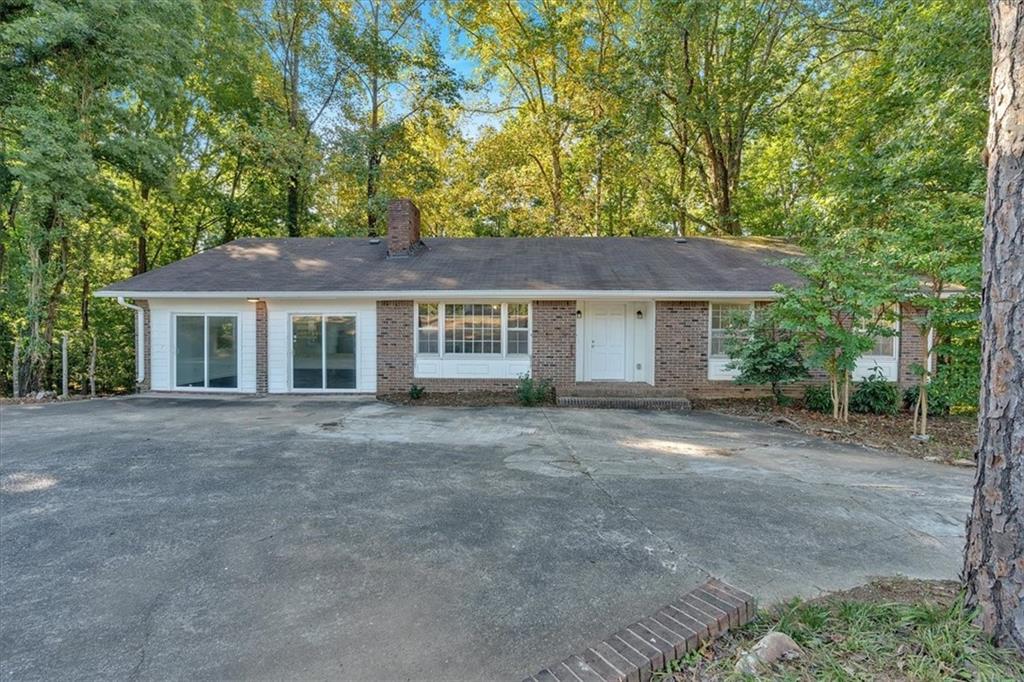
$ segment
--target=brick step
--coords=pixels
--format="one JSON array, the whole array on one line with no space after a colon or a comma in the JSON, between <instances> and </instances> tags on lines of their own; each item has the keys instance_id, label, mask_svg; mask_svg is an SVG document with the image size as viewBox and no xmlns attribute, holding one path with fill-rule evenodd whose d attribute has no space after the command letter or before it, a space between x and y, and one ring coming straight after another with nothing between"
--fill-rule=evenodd
<instances>
[{"instance_id":1,"label":"brick step","mask_svg":"<svg viewBox=\"0 0 1024 682\"><path fill-rule=\"evenodd\" d=\"M756 610L755 600L751 595L716 579L712 579L651 615L624 628L612 636L526 678L523 682L577 682L581 680L615 682L645 682L667 667L670 662L684 657L732 628L742 626L754 618Z\"/></svg>"},{"instance_id":2,"label":"brick step","mask_svg":"<svg viewBox=\"0 0 1024 682\"><path fill-rule=\"evenodd\" d=\"M570 395L557 397L557 405L561 407L603 409L627 409L688 411L692 408L690 402L687 398L673 397L619 396L574 396Z\"/></svg>"}]
</instances>

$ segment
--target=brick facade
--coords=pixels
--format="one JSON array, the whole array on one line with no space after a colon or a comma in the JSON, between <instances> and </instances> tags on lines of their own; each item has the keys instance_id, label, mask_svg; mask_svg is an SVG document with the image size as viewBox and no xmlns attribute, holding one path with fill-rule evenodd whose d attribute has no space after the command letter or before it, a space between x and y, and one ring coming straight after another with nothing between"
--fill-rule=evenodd
<instances>
[{"instance_id":1,"label":"brick facade","mask_svg":"<svg viewBox=\"0 0 1024 682\"><path fill-rule=\"evenodd\" d=\"M444 393L471 391L498 391L511 390L518 380L414 378L414 319L413 300L377 301L377 394L402 393L407 392L412 384L423 387L429 392Z\"/></svg>"},{"instance_id":2,"label":"brick facade","mask_svg":"<svg viewBox=\"0 0 1024 682\"><path fill-rule=\"evenodd\" d=\"M559 393L566 394L578 389L607 387L609 392L624 390L637 395L674 395L703 398L764 396L770 394L767 387L738 385L730 381L708 381L708 301L659 301L655 303L654 370L655 386L640 384L577 384L576 379L576 301L558 301L533 301L532 306L532 347L531 368L533 377L550 379ZM377 302L377 391L382 394L407 392L414 382L432 392L506 391L515 388L518 379L480 379L414 378L414 305L412 300L383 300ZM917 380L911 368L914 363L924 363L926 342L914 318L915 311L904 305L902 312L898 375L900 386L913 385ZM260 300L256 305L256 389L258 393L267 393L267 303ZM145 377L139 388L148 391L152 384L150 311L147 301L136 302L143 310L144 340L143 357ZM790 393L801 393L804 383L788 387ZM810 381L817 383L825 380L819 371Z\"/></svg>"},{"instance_id":3,"label":"brick facade","mask_svg":"<svg viewBox=\"0 0 1024 682\"><path fill-rule=\"evenodd\" d=\"M143 372L144 376L143 381L139 383L138 390L143 391L150 391L152 384L151 339L151 317L149 305L147 300L138 300L134 303L143 309Z\"/></svg>"},{"instance_id":4,"label":"brick facade","mask_svg":"<svg viewBox=\"0 0 1024 682\"><path fill-rule=\"evenodd\" d=\"M912 368L916 364L925 366L927 359L927 336L916 321L923 315L921 311L908 304L902 304L901 309L898 378L898 382L901 387L909 387L918 383L918 377Z\"/></svg>"},{"instance_id":5,"label":"brick facade","mask_svg":"<svg viewBox=\"0 0 1024 682\"><path fill-rule=\"evenodd\" d=\"M261 300L255 303L256 325L256 392L262 394L268 393L268 366L267 343L268 328L267 305L265 301Z\"/></svg>"},{"instance_id":6,"label":"brick facade","mask_svg":"<svg viewBox=\"0 0 1024 682\"><path fill-rule=\"evenodd\" d=\"M532 348L531 369L533 377L551 380L558 392L575 383L576 373L576 301L535 301L532 305Z\"/></svg>"}]
</instances>

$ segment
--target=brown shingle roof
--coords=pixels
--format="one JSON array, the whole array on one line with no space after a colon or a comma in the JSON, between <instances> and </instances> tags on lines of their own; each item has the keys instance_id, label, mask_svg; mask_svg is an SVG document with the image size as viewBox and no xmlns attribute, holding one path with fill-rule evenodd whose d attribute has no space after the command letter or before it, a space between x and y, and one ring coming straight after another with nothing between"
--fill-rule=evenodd
<instances>
[{"instance_id":1,"label":"brown shingle roof","mask_svg":"<svg viewBox=\"0 0 1024 682\"><path fill-rule=\"evenodd\" d=\"M525 238L425 239L427 249L410 258L386 258L386 243L371 244L367 239L342 238L240 239L104 288L99 294L159 292L307 292L564 290L571 291L769 291L777 284L799 284L798 276L777 262L799 253L775 240L695 237L682 244L666 238Z\"/></svg>"}]
</instances>

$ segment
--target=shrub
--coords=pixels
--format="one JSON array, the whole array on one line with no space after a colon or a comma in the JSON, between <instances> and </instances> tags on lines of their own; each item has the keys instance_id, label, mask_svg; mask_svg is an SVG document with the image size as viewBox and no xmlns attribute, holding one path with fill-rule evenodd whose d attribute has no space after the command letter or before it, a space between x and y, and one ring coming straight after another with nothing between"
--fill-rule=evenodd
<instances>
[{"instance_id":1,"label":"shrub","mask_svg":"<svg viewBox=\"0 0 1024 682\"><path fill-rule=\"evenodd\" d=\"M782 386L805 378L808 374L801 352L801 344L794 336L779 329L769 317L757 317L746 331L727 340L726 349L731 359L729 368L739 370L735 382L743 384L769 385L777 404L784 405L788 402L782 392Z\"/></svg>"},{"instance_id":2,"label":"shrub","mask_svg":"<svg viewBox=\"0 0 1024 682\"><path fill-rule=\"evenodd\" d=\"M519 403L525 406L533 406L552 401L554 392L552 384L550 380L546 379L537 380L527 374L520 375L516 390L516 395Z\"/></svg>"},{"instance_id":3,"label":"shrub","mask_svg":"<svg viewBox=\"0 0 1024 682\"><path fill-rule=\"evenodd\" d=\"M944 415L949 414L951 406L948 399L939 388L940 387L933 384L929 386L927 394L928 402L928 411L930 415ZM902 393L903 407L909 411L913 411L918 399L919 387L916 385L908 388Z\"/></svg>"},{"instance_id":4,"label":"shrub","mask_svg":"<svg viewBox=\"0 0 1024 682\"><path fill-rule=\"evenodd\" d=\"M825 413L832 413L833 407L830 388L827 386L808 386L805 390L803 401L806 409L813 411Z\"/></svg>"},{"instance_id":5,"label":"shrub","mask_svg":"<svg viewBox=\"0 0 1024 682\"><path fill-rule=\"evenodd\" d=\"M864 380L858 383L850 399L850 409L855 412L888 415L894 415L898 412L900 397L898 387L884 378L880 371L875 370Z\"/></svg>"},{"instance_id":6,"label":"shrub","mask_svg":"<svg viewBox=\"0 0 1024 682\"><path fill-rule=\"evenodd\" d=\"M409 397L413 400L418 400L424 395L425 391L425 387L419 386L415 384L411 384L409 391Z\"/></svg>"}]
</instances>

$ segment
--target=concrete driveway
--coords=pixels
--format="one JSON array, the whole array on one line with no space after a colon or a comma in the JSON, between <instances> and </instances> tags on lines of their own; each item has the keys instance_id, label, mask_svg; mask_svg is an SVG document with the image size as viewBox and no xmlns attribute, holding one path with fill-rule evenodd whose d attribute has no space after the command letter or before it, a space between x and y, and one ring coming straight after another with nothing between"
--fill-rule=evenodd
<instances>
[{"instance_id":1,"label":"concrete driveway","mask_svg":"<svg viewBox=\"0 0 1024 682\"><path fill-rule=\"evenodd\" d=\"M764 602L851 586L878 574L951 579L957 575L972 478L970 471L809 439L793 432L715 415L505 408L471 409L399 408L364 400L135 398L2 408L0 541L0 673L4 679L112 678L417 679L517 679L653 611L712 574L755 594Z\"/></svg>"}]
</instances>

